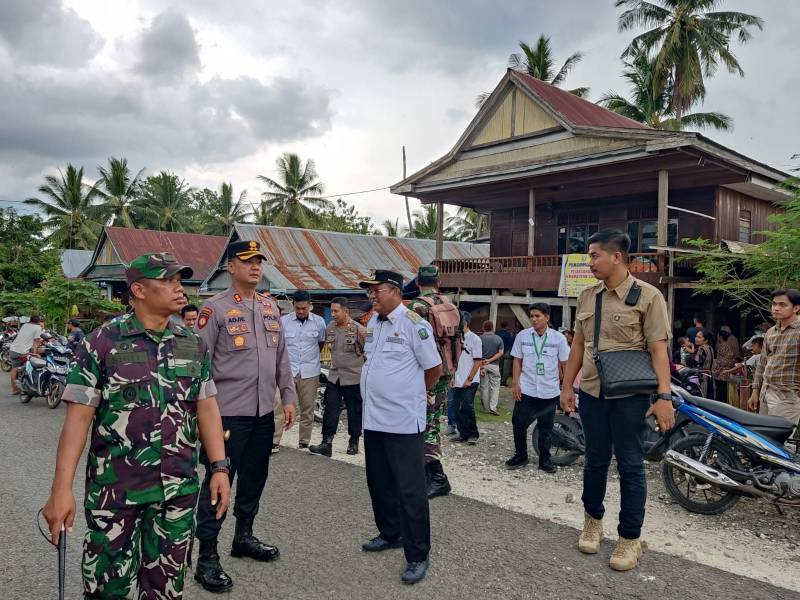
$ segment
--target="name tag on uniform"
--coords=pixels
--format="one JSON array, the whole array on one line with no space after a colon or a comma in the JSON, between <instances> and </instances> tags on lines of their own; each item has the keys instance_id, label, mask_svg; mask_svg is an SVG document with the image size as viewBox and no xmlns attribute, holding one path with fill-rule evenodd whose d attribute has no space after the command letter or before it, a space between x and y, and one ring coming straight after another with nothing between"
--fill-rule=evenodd
<instances>
[{"instance_id":1,"label":"name tag on uniform","mask_svg":"<svg viewBox=\"0 0 800 600\"><path fill-rule=\"evenodd\" d=\"M536 369L537 375L542 376L546 375L545 374L545 367L544 363L540 362L536 362Z\"/></svg>"},{"instance_id":2,"label":"name tag on uniform","mask_svg":"<svg viewBox=\"0 0 800 600\"><path fill-rule=\"evenodd\" d=\"M397 344L403 344L406 342L405 341L402 337L398 336L388 336L386 339L387 342Z\"/></svg>"},{"instance_id":3,"label":"name tag on uniform","mask_svg":"<svg viewBox=\"0 0 800 600\"><path fill-rule=\"evenodd\" d=\"M372 329L368 329L366 335L366 341L367 341L371 342L373 339L373 331Z\"/></svg>"}]
</instances>

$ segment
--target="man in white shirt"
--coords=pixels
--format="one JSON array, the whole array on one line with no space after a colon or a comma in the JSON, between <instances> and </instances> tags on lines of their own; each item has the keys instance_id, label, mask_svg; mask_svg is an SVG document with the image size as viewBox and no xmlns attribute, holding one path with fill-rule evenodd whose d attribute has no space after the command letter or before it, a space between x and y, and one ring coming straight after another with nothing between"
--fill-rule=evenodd
<instances>
[{"instance_id":1,"label":"man in white shirt","mask_svg":"<svg viewBox=\"0 0 800 600\"><path fill-rule=\"evenodd\" d=\"M23 356L31 352L35 352L38 348L40 337L43 331L41 318L37 315L33 315L28 322L22 325L9 348L9 355L12 366L10 373L12 388L12 395L20 395L21 392L17 384L19 368L24 364Z\"/></svg>"},{"instance_id":2,"label":"man in white shirt","mask_svg":"<svg viewBox=\"0 0 800 600\"><path fill-rule=\"evenodd\" d=\"M460 436L459 441L474 445L479 437L475 414L474 401L480 380L480 369L482 365L482 340L468 327L472 316L467 312L462 312L462 320L464 324L464 331L462 348L453 382L453 400L455 405L456 419Z\"/></svg>"},{"instance_id":3,"label":"man in white shirt","mask_svg":"<svg viewBox=\"0 0 800 600\"><path fill-rule=\"evenodd\" d=\"M430 540L430 525L424 456L424 432L426 428L426 408L429 400L427 393L442 375L441 360L429 322L402 305L403 277L392 271L378 270L370 280L361 282L360 286L368 291L375 313L368 323L364 348L367 360L362 370L360 383L363 400L364 444L367 482L379 535L362 545L364 552L378 552L403 546L407 565L400 579L407 584L417 583L425 577L429 564Z\"/></svg>"},{"instance_id":4,"label":"man in white shirt","mask_svg":"<svg viewBox=\"0 0 800 600\"><path fill-rule=\"evenodd\" d=\"M320 363L320 352L326 340L326 325L324 319L312 312L313 308L308 291L298 290L293 296L293 312L281 317L281 321L288 352L298 400L299 424L299 448L307 449L311 440L314 412L321 368Z\"/></svg>"},{"instance_id":5,"label":"man in white shirt","mask_svg":"<svg viewBox=\"0 0 800 600\"><path fill-rule=\"evenodd\" d=\"M544 303L534 303L529 310L532 326L517 334L511 354L514 359L513 372L513 392L515 403L512 418L515 448L515 455L505 463L508 469L515 469L528 465L527 442L527 430L534 421L538 422L539 435L538 440L539 468L548 473L555 473L557 469L551 460L550 450L555 411L560 395L560 374L568 359L570 350L564 335L549 327L550 307Z\"/></svg>"}]
</instances>

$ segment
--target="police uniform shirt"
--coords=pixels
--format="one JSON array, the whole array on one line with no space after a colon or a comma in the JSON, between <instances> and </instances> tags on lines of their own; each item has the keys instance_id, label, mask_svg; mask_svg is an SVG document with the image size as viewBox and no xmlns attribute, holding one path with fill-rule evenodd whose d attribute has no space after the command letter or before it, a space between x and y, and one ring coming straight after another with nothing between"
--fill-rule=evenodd
<instances>
[{"instance_id":1,"label":"police uniform shirt","mask_svg":"<svg viewBox=\"0 0 800 600\"><path fill-rule=\"evenodd\" d=\"M662 293L655 287L630 275L613 290L609 290L602 281L582 291L577 299L575 332L583 335L585 341L582 368L581 390L595 397L600 397L600 382L596 367L592 358L595 322L595 301L597 293L603 293L603 299L599 346L599 352L646 349L647 342L670 340L671 328L668 317L666 304ZM638 283L641 289L640 298L635 306L627 306L625 300L634 282Z\"/></svg>"},{"instance_id":2,"label":"police uniform shirt","mask_svg":"<svg viewBox=\"0 0 800 600\"><path fill-rule=\"evenodd\" d=\"M403 434L415 434L425 431L427 397L424 372L441 364L441 359L433 338L432 327L421 317L401 304L384 319L375 313L368 323L365 345L367 360L363 368L361 378L361 392L363 399L363 425L365 430Z\"/></svg>"},{"instance_id":3,"label":"police uniform shirt","mask_svg":"<svg viewBox=\"0 0 800 600\"><path fill-rule=\"evenodd\" d=\"M324 319L318 315L311 312L305 321L300 321L294 312L281 316L293 378L299 374L302 379L318 376L321 372L319 344L326 341L326 325Z\"/></svg>"},{"instance_id":4,"label":"police uniform shirt","mask_svg":"<svg viewBox=\"0 0 800 600\"><path fill-rule=\"evenodd\" d=\"M366 328L350 318L345 325L340 327L333 321L327 326L326 340L331 350L331 367L327 378L330 382L344 386L359 385L362 368L364 364L364 340L366 333Z\"/></svg>"},{"instance_id":5,"label":"police uniform shirt","mask_svg":"<svg viewBox=\"0 0 800 600\"><path fill-rule=\"evenodd\" d=\"M520 379L520 386L522 394L535 398L548 399L559 396L560 390L559 363L568 361L570 348L564 335L554 329L548 327L543 335L538 335L533 327L521 331L516 337L511 352L511 356L522 360Z\"/></svg>"},{"instance_id":6,"label":"police uniform shirt","mask_svg":"<svg viewBox=\"0 0 800 600\"><path fill-rule=\"evenodd\" d=\"M257 293L253 300L245 300L234 288L210 298L201 308L195 330L206 342L211 354L213 376L218 392L217 401L222 416L263 416L273 411L276 388L280 389L282 405L296 404L296 395L289 362L289 357L280 321L278 306L271 298Z\"/></svg>"}]
</instances>

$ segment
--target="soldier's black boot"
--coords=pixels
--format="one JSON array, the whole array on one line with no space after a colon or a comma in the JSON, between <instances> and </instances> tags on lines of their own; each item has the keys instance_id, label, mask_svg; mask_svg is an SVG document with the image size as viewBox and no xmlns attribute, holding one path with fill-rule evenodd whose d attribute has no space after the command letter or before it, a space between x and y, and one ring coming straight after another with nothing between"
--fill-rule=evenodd
<instances>
[{"instance_id":1,"label":"soldier's black boot","mask_svg":"<svg viewBox=\"0 0 800 600\"><path fill-rule=\"evenodd\" d=\"M451 486L448 479L443 470L441 463L437 460L426 465L428 473L428 477L427 494L429 499L449 494L451 490Z\"/></svg>"},{"instance_id":2,"label":"soldier's black boot","mask_svg":"<svg viewBox=\"0 0 800 600\"><path fill-rule=\"evenodd\" d=\"M332 457L332 448L333 436L323 436L322 442L318 445L310 446L308 450L312 453L328 457Z\"/></svg>"},{"instance_id":3,"label":"soldier's black boot","mask_svg":"<svg viewBox=\"0 0 800 600\"><path fill-rule=\"evenodd\" d=\"M349 442L346 454L351 455L357 455L359 451L359 437L354 437L356 438L351 437Z\"/></svg>"},{"instance_id":4,"label":"soldier's black boot","mask_svg":"<svg viewBox=\"0 0 800 600\"><path fill-rule=\"evenodd\" d=\"M200 541L199 548L199 554L195 570L194 578L205 590L214 593L221 593L230 590L233 586L233 581L221 567L217 550L217 543L215 539L208 541Z\"/></svg>"},{"instance_id":5,"label":"soldier's black boot","mask_svg":"<svg viewBox=\"0 0 800 600\"><path fill-rule=\"evenodd\" d=\"M236 523L235 534L231 550L231 556L238 557L248 557L259 561L268 562L278 559L280 555L278 547L265 544L258 540L252 533L252 519L237 518Z\"/></svg>"}]
</instances>

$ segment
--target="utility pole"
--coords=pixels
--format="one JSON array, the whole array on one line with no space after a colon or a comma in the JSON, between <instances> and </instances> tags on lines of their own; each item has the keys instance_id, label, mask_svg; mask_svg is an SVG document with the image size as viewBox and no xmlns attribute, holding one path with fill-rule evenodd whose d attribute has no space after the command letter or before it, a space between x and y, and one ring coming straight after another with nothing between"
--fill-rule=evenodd
<instances>
[{"instance_id":1,"label":"utility pole","mask_svg":"<svg viewBox=\"0 0 800 600\"><path fill-rule=\"evenodd\" d=\"M413 233L413 229L410 209L409 204L408 195L404 195L408 226L408 237L414 237ZM403 179L406 180L406 154L405 147L403 144L402 149L403 173Z\"/></svg>"}]
</instances>

